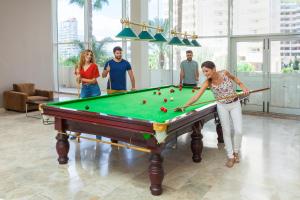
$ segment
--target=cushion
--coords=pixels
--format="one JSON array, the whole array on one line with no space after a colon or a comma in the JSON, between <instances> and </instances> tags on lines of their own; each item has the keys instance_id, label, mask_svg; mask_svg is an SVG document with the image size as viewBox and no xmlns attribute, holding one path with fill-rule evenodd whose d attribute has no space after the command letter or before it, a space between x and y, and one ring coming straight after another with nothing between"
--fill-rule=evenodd
<instances>
[{"instance_id":1,"label":"cushion","mask_svg":"<svg viewBox=\"0 0 300 200\"><path fill-rule=\"evenodd\" d=\"M13 84L13 90L17 92L20 92L25 93L29 96L31 96L35 95L35 88L34 84L30 83L26 83L22 84Z\"/></svg>"},{"instance_id":2,"label":"cushion","mask_svg":"<svg viewBox=\"0 0 300 200\"><path fill-rule=\"evenodd\" d=\"M45 101L49 100L49 98L41 96L28 96L28 98L27 99L31 101Z\"/></svg>"}]
</instances>

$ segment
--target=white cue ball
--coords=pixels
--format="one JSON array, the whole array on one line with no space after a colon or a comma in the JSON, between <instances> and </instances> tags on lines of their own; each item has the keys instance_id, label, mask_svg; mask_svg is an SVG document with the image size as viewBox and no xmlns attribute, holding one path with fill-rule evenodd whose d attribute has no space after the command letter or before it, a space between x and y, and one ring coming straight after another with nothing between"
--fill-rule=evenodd
<instances>
[{"instance_id":1,"label":"white cue ball","mask_svg":"<svg viewBox=\"0 0 300 200\"><path fill-rule=\"evenodd\" d=\"M173 97L170 97L170 101L173 101L174 100Z\"/></svg>"}]
</instances>

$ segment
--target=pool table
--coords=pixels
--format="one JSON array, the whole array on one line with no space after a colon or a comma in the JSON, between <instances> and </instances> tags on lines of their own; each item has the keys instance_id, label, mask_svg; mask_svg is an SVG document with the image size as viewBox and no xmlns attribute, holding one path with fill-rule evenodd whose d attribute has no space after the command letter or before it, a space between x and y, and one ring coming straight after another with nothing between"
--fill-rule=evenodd
<instances>
[{"instance_id":1,"label":"pool table","mask_svg":"<svg viewBox=\"0 0 300 200\"><path fill-rule=\"evenodd\" d=\"M55 117L55 128L58 132L56 137L57 141L56 146L59 164L66 164L68 161L69 144L67 131L77 132L103 136L110 138L115 142L121 141L127 143L132 146L139 147L148 151L151 155L150 157L149 176L151 184L150 188L152 195L160 195L162 192L162 183L164 176L162 152L167 143L188 132L192 132L191 137L191 144L192 158L194 162L200 162L203 146L201 130L206 121L214 119L216 123L216 130L218 137L218 142L223 142L222 130L216 107L216 103L203 104L189 107L183 112L174 112L173 108L184 105L200 88L187 87L179 88L173 85L157 88L153 88L101 96L97 97L59 102L49 103L42 106L42 110L43 114ZM208 88L198 102L214 100L213 93ZM167 112L161 111L161 107L167 108Z\"/></svg>"}]
</instances>

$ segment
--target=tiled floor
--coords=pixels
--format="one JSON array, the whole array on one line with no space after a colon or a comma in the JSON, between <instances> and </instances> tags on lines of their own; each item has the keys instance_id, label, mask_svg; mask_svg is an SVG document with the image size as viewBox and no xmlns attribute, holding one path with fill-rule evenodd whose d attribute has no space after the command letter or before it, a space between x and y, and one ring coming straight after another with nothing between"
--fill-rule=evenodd
<instances>
[{"instance_id":1,"label":"tiled floor","mask_svg":"<svg viewBox=\"0 0 300 200\"><path fill-rule=\"evenodd\" d=\"M164 153L164 163L165 177L163 183L163 195L156 197L151 195L149 190L148 167L148 154L125 149L112 148L106 145L84 140L79 144L74 141L70 142L69 165L58 165L55 147L56 142L55 137L56 133L52 125L42 125L39 120L25 117L25 114L10 112L0 113L0 199L34 199L38 200L49 199L61 200L72 199L88 200L105 199L110 200L115 199L122 200L165 199L194 200L198 199L211 200L223 199L238 200L295 200L300 199L300 121L297 121L244 115L244 135L242 151L242 162L229 169L224 166L225 158L224 145L217 146L214 122L207 123L203 131L204 135L204 146L203 159L201 163L192 163L190 145L190 136L187 134L179 138L177 148L169 147Z\"/></svg>"}]
</instances>

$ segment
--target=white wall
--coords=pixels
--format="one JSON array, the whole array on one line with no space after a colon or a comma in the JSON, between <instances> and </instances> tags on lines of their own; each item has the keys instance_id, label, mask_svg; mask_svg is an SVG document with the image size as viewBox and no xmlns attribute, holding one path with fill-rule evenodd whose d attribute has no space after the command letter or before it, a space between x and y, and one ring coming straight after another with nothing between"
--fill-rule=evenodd
<instances>
[{"instance_id":1,"label":"white wall","mask_svg":"<svg viewBox=\"0 0 300 200\"><path fill-rule=\"evenodd\" d=\"M2 107L3 99L3 91L11 89L13 83L32 82L36 84L36 87L44 89L53 89L53 70L52 47L51 13L51 0L28 0L24 1L20 0L0 0L0 107Z\"/></svg>"}]
</instances>

